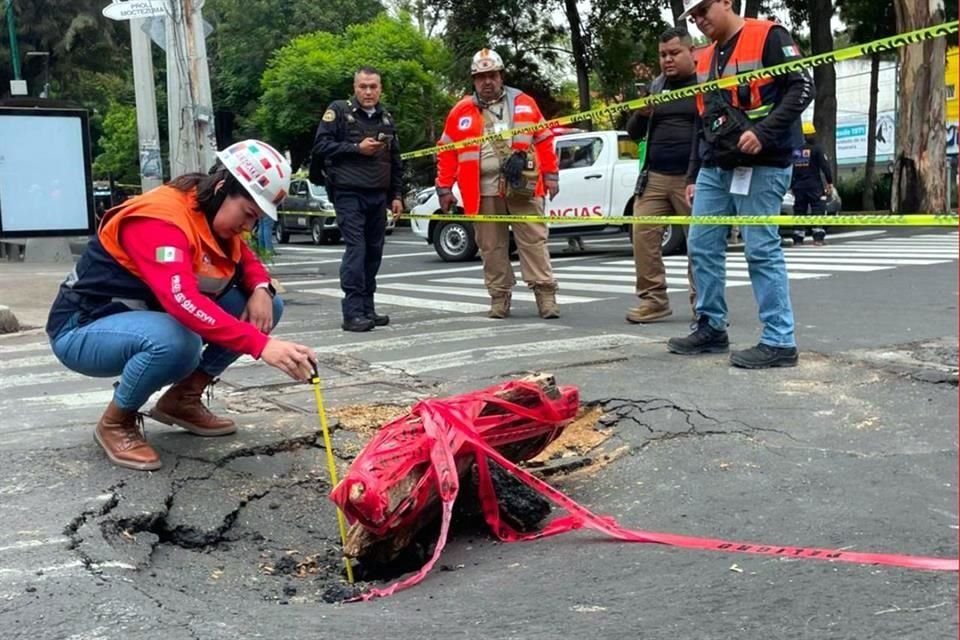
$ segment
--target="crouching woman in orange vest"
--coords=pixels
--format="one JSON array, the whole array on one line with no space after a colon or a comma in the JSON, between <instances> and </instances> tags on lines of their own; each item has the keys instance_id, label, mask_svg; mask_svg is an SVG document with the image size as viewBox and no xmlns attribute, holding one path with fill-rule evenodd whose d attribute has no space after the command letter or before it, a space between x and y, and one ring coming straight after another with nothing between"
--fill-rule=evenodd
<instances>
[{"instance_id":1,"label":"crouching woman in orange vest","mask_svg":"<svg viewBox=\"0 0 960 640\"><path fill-rule=\"evenodd\" d=\"M310 348L268 337L282 314L283 304L271 285L267 271L244 242L240 233L251 230L262 214L276 219L276 205L286 196L291 174L289 163L275 149L259 141L247 140L218 153L219 162L210 175L188 174L106 212L96 234L71 274L65 280L51 309L46 329L55 355L67 368L94 377L120 377L111 401L96 426L95 439L114 464L137 470L160 469L161 458L146 440L139 411L153 393L173 383L148 414L157 421L181 427L198 436L223 436L237 431L233 421L212 414L200 401L204 389L243 353L257 358L299 380L308 380L316 360Z\"/></svg>"}]
</instances>

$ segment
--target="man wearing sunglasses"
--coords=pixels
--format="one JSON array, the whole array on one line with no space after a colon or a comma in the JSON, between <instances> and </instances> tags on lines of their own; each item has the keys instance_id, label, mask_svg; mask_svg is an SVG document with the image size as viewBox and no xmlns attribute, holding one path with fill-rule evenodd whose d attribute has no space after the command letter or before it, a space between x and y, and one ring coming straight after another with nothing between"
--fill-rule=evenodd
<instances>
[{"instance_id":1,"label":"man wearing sunglasses","mask_svg":"<svg viewBox=\"0 0 960 640\"><path fill-rule=\"evenodd\" d=\"M803 144L801 114L814 97L813 81L805 70L800 70L697 96L699 140L692 153L688 177L687 198L692 201L692 215L779 215L782 199L791 183L793 152ZM699 56L697 70L699 83L781 64L802 56L787 30L768 20L744 19L734 11L731 0L684 0L684 13L712 42ZM741 226L745 247L744 252L763 329L758 345L731 354L730 361L733 366L755 369L796 366L798 359L786 268L777 226ZM688 236L688 250L697 292L697 326L689 336L669 340L670 352L686 355L729 351L725 293L726 226L694 224Z\"/></svg>"}]
</instances>

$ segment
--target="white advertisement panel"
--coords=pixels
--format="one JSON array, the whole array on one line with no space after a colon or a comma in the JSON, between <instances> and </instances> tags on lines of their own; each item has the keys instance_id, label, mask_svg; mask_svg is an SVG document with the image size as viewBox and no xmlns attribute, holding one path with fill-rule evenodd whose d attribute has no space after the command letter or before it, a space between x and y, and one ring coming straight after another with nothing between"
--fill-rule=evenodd
<instances>
[{"instance_id":1,"label":"white advertisement panel","mask_svg":"<svg viewBox=\"0 0 960 640\"><path fill-rule=\"evenodd\" d=\"M0 108L0 236L12 237L82 235L93 231L93 201L86 111L73 110Z\"/></svg>"},{"instance_id":2,"label":"white advertisement panel","mask_svg":"<svg viewBox=\"0 0 960 640\"><path fill-rule=\"evenodd\" d=\"M860 120L854 121L838 122L836 130L836 153L838 161L863 161L867 155L868 137L873 136L877 140L876 153L877 157L895 154L895 112L891 111L878 113L876 129L872 132L868 132L868 123L866 117Z\"/></svg>"}]
</instances>

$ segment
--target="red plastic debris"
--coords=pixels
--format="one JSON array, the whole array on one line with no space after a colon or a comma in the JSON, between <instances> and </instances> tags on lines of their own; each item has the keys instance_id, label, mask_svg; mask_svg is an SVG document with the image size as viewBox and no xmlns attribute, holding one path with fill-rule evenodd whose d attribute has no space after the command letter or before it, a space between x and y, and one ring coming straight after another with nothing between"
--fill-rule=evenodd
<instances>
[{"instance_id":1,"label":"red plastic debris","mask_svg":"<svg viewBox=\"0 0 960 640\"><path fill-rule=\"evenodd\" d=\"M531 540L584 528L592 529L623 542L655 543L695 549L897 566L917 569L959 571L959 559L858 552L842 550L749 543L622 528L612 517L596 515L558 490L513 463L533 456L554 439L575 416L579 402L577 389L562 386L560 398L551 400L536 384L518 381L442 400L424 400L413 406L410 413L385 425L357 457L344 479L334 488L330 497L348 516L380 536L421 516L431 493L436 492L442 502L441 530L433 555L418 572L383 589L371 589L357 598L364 600L386 596L419 583L434 566L445 546L454 502L459 489L458 463L476 461L480 498L485 519L494 534L503 541ZM502 522L488 463L490 459L569 513L554 519L538 532L521 533ZM426 468L409 497L388 512L388 490L409 477L411 471L422 464ZM514 404L494 394L520 385L541 397L535 408ZM508 411L506 415L480 416L489 402Z\"/></svg>"}]
</instances>

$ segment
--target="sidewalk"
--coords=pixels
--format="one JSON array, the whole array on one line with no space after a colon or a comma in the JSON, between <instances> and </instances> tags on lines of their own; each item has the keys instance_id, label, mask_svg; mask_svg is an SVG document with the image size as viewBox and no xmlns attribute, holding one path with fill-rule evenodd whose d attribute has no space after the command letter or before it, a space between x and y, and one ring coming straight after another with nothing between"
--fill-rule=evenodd
<instances>
[{"instance_id":1,"label":"sidewalk","mask_svg":"<svg viewBox=\"0 0 960 640\"><path fill-rule=\"evenodd\" d=\"M11 262L0 262L0 335L9 332L5 328L13 325L9 318L14 318L21 331L44 327L47 315L61 283L69 272L71 265L60 263L51 264ZM9 309L6 314L4 308Z\"/></svg>"}]
</instances>

